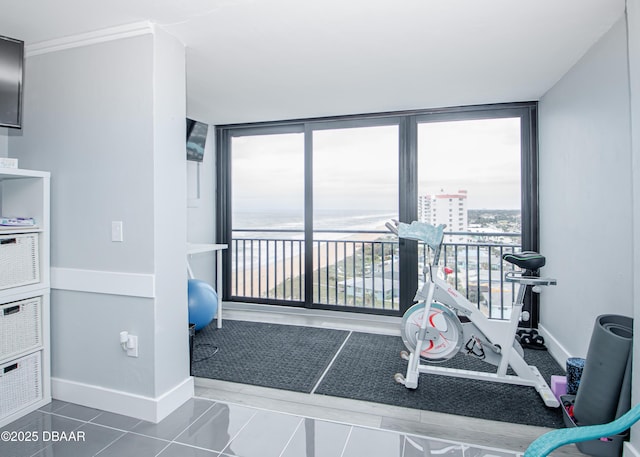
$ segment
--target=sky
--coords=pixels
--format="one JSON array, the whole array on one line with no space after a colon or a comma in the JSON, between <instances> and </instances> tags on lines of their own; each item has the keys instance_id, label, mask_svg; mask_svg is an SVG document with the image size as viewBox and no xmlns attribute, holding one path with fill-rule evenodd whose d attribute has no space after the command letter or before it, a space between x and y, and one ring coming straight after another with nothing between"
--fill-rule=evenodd
<instances>
[{"instance_id":1,"label":"sky","mask_svg":"<svg viewBox=\"0 0 640 457\"><path fill-rule=\"evenodd\" d=\"M422 123L418 125L418 178L419 194L444 192L453 193L463 189L468 191L468 209L520 209L520 118L495 119ZM313 131L314 210L397 210L399 186L398 181L398 127L394 125ZM239 137L232 138L232 197L235 211L256 211L261 209L302 211L304 200L304 137L302 133Z\"/></svg>"},{"instance_id":2,"label":"sky","mask_svg":"<svg viewBox=\"0 0 640 457\"><path fill-rule=\"evenodd\" d=\"M446 192L455 192L461 189L468 190L468 209L520 209L521 194L520 189L520 170L521 166L520 153L520 118L506 118L467 121L441 122L418 125L418 170L419 194L436 193L442 189Z\"/></svg>"}]
</instances>

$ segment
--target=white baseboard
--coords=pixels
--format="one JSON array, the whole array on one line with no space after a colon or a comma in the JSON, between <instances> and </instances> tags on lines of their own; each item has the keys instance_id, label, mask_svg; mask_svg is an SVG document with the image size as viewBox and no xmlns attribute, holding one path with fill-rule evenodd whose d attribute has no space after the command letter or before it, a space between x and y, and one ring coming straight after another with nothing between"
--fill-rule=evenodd
<instances>
[{"instance_id":1,"label":"white baseboard","mask_svg":"<svg viewBox=\"0 0 640 457\"><path fill-rule=\"evenodd\" d=\"M623 457L640 457L640 453L633 445L628 442L625 442L623 448Z\"/></svg>"},{"instance_id":2,"label":"white baseboard","mask_svg":"<svg viewBox=\"0 0 640 457\"><path fill-rule=\"evenodd\" d=\"M52 388L52 397L56 399L131 417L151 422L158 423L181 405L194 396L194 377L188 377L182 382L162 395L154 398L82 383L56 378L51 378Z\"/></svg>"},{"instance_id":3,"label":"white baseboard","mask_svg":"<svg viewBox=\"0 0 640 457\"><path fill-rule=\"evenodd\" d=\"M556 361L564 368L566 367L566 362L568 358L573 357L559 341L552 335L548 332L544 326L540 325L538 329L540 333L545 340L545 344L549 352Z\"/></svg>"}]
</instances>

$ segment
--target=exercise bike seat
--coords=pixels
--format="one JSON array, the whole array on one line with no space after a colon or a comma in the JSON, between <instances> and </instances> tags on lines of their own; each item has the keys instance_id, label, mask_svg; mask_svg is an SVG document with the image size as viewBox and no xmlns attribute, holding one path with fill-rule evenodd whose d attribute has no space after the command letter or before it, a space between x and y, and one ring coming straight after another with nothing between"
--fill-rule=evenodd
<instances>
[{"instance_id":1,"label":"exercise bike seat","mask_svg":"<svg viewBox=\"0 0 640 457\"><path fill-rule=\"evenodd\" d=\"M536 252L532 251L523 251L516 253L508 253L503 255L503 260L504 260L521 268L528 271L536 271L545 265L546 260L544 256Z\"/></svg>"}]
</instances>

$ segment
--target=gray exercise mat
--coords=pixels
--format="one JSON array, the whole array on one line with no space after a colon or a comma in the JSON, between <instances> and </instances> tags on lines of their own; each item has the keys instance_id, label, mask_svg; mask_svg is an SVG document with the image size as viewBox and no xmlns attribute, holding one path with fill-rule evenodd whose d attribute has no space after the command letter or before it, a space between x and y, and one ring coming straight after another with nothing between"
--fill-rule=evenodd
<instances>
[{"instance_id":1,"label":"gray exercise mat","mask_svg":"<svg viewBox=\"0 0 640 457\"><path fill-rule=\"evenodd\" d=\"M561 408L554 409L546 407L535 388L483 381L424 374L420 375L418 388L412 391L395 382L392 375L397 372L405 373L407 362L400 358L399 353L405 349L400 337L359 333L353 333L319 386L315 393L418 409L506 422L557 428L563 427ZM546 351L525 350L525 358L528 363L536 365L548 382L551 375L564 375L564 371ZM472 357L460 355L438 365L456 368L495 372L495 367Z\"/></svg>"},{"instance_id":2,"label":"gray exercise mat","mask_svg":"<svg viewBox=\"0 0 640 457\"><path fill-rule=\"evenodd\" d=\"M216 328L215 322L195 333L192 375L207 378L309 393L318 381L347 336L347 331L277 324L225 320L221 329Z\"/></svg>"},{"instance_id":3,"label":"gray exercise mat","mask_svg":"<svg viewBox=\"0 0 640 457\"><path fill-rule=\"evenodd\" d=\"M310 393L345 340L344 346L313 394L333 396L499 421L556 428L563 427L562 410L547 408L535 390L528 387L422 374L418 390L409 390L394 381L393 374L406 370L406 363L398 354L405 348L400 337L325 329L225 320L221 330L212 325L195 334L193 376ZM525 358L528 363L536 365L548 382L551 375L565 375L564 371L546 351L525 350ZM495 371L495 367L473 358L459 355L440 365L482 371Z\"/></svg>"}]
</instances>

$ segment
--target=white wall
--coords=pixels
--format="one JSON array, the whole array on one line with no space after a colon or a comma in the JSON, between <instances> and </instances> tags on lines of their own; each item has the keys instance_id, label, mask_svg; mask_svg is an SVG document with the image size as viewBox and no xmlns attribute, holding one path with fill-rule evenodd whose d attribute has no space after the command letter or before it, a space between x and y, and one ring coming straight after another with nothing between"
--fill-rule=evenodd
<instances>
[{"instance_id":1,"label":"white wall","mask_svg":"<svg viewBox=\"0 0 640 457\"><path fill-rule=\"evenodd\" d=\"M634 366L632 386L632 405L640 404L640 354L637 341L640 334L640 190L640 66L640 0L627 0L627 13L540 101L539 119L540 143L540 177L541 249L549 257L545 272L558 277L558 285L544 292L541 314L541 326L551 338L550 348L558 359L569 356L586 357L595 318L600 314L615 313L634 317ZM636 424L624 451L624 456L640 456L640 425Z\"/></svg>"},{"instance_id":2,"label":"white wall","mask_svg":"<svg viewBox=\"0 0 640 457\"><path fill-rule=\"evenodd\" d=\"M52 267L149 273L153 271L154 251L152 232L153 208L153 96L152 76L153 66L153 37L149 35L27 57L25 64L25 85L22 135L9 137L9 155L19 158L20 168L46 169L52 171ZM124 221L125 243L111 243L111 221Z\"/></svg>"},{"instance_id":3,"label":"white wall","mask_svg":"<svg viewBox=\"0 0 640 457\"><path fill-rule=\"evenodd\" d=\"M634 315L634 335L640 335L640 273L640 222L640 0L627 0L628 53L630 76L631 108L632 154L633 198L632 220L633 232L633 261L634 281L633 285ZM640 404L640 351L635 350L634 357L632 404ZM630 443L624 455L631 455L640 456L640 424L636 424L632 432Z\"/></svg>"},{"instance_id":4,"label":"white wall","mask_svg":"<svg viewBox=\"0 0 640 457\"><path fill-rule=\"evenodd\" d=\"M144 28L137 36L31 55L27 49L23 128L21 136L9 136L8 155L19 159L21 167L51 171L52 273L52 375L54 379L54 397L155 421L194 393L188 370L188 345L185 254L186 250L184 117L185 113L184 47L163 32ZM139 358L126 357L119 344L119 332L125 330L139 337ZM123 221L124 242L111 242L111 221Z\"/></svg>"},{"instance_id":5,"label":"white wall","mask_svg":"<svg viewBox=\"0 0 640 457\"><path fill-rule=\"evenodd\" d=\"M155 396L161 395L180 383L189 375L186 249L187 232L186 207L186 176L184 169L186 158L185 140L186 132L185 118L186 112L185 50L183 45L165 32L157 28L155 35L153 51L154 128L153 183L154 215L153 222L156 290L155 317Z\"/></svg>"},{"instance_id":6,"label":"white wall","mask_svg":"<svg viewBox=\"0 0 640 457\"><path fill-rule=\"evenodd\" d=\"M0 157L8 157L8 129L3 127L0 127Z\"/></svg>"},{"instance_id":7,"label":"white wall","mask_svg":"<svg viewBox=\"0 0 640 457\"><path fill-rule=\"evenodd\" d=\"M200 198L196 201L191 200L187 212L187 228L188 232L187 241L194 243L215 243L216 228L215 224L216 168L215 127L210 125L208 133L203 161L200 165ZM189 261L195 277L215 286L215 270L216 252L208 252L191 256ZM192 191L195 186L195 176L197 168L196 162L187 162L189 187Z\"/></svg>"},{"instance_id":8,"label":"white wall","mask_svg":"<svg viewBox=\"0 0 640 457\"><path fill-rule=\"evenodd\" d=\"M568 356L585 357L596 317L601 314L612 313L632 316L634 311L633 280L633 218L629 99L629 82L626 45L626 24L623 16L558 83L541 98L539 106L540 228L541 250L547 257L546 274L557 277L559 285L544 290L541 300L541 326L551 337L552 349L559 359Z\"/></svg>"}]
</instances>

